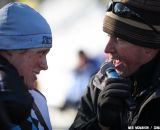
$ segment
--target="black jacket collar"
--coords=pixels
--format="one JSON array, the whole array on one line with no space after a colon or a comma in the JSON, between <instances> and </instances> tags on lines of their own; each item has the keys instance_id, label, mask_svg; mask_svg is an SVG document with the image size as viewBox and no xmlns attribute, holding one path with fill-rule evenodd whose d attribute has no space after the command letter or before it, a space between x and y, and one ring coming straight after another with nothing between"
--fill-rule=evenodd
<instances>
[{"instance_id":1,"label":"black jacket collar","mask_svg":"<svg viewBox=\"0 0 160 130\"><path fill-rule=\"evenodd\" d=\"M140 69L130 76L130 78L132 82L133 90L131 90L135 92L133 93L139 93L144 90L151 86L151 84L156 83L155 80L157 80L158 77L160 77L160 52L156 57L146 64L140 67Z\"/></svg>"}]
</instances>

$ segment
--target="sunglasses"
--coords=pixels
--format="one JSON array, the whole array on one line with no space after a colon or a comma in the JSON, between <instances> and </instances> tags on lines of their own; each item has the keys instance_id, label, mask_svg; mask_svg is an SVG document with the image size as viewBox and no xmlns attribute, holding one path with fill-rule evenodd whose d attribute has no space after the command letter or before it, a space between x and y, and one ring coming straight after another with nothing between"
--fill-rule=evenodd
<instances>
[{"instance_id":1,"label":"sunglasses","mask_svg":"<svg viewBox=\"0 0 160 130\"><path fill-rule=\"evenodd\" d=\"M141 21L142 22L152 29L155 33L159 34L159 31L151 24L144 19L141 15L130 8L126 5L122 3L118 2L114 2L111 0L110 0L107 10L107 11L111 11L115 14L121 17L128 18L135 20Z\"/></svg>"}]
</instances>

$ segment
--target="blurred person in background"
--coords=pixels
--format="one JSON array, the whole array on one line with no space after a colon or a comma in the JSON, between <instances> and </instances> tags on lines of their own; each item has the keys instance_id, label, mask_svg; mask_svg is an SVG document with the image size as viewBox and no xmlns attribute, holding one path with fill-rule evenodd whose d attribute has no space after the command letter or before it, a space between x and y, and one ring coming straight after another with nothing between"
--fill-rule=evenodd
<instances>
[{"instance_id":1,"label":"blurred person in background","mask_svg":"<svg viewBox=\"0 0 160 130\"><path fill-rule=\"evenodd\" d=\"M45 97L36 89L36 84L37 76L41 70L48 70L46 56L52 46L52 35L50 27L45 19L36 11L32 8L27 5L22 3L14 2L6 5L0 9L0 116L0 129L3 130L41 130L43 129L48 130L52 130L49 116L48 109Z\"/></svg>"},{"instance_id":2,"label":"blurred person in background","mask_svg":"<svg viewBox=\"0 0 160 130\"><path fill-rule=\"evenodd\" d=\"M104 18L103 27L103 31L107 33L107 44L105 49L105 53L109 54L110 59L112 60L111 64L113 64L119 76L115 77L107 77L106 70L103 69L103 65L97 74L96 74L90 79L89 84L85 93L81 100L80 106L78 110L78 113L74 121L69 130L123 130L134 129L136 125L141 129L151 129L155 126L159 126L160 122L160 52L160 19L158 19L160 12L160 1L146 0L111 0Z\"/></svg>"},{"instance_id":3,"label":"blurred person in background","mask_svg":"<svg viewBox=\"0 0 160 130\"><path fill-rule=\"evenodd\" d=\"M71 82L71 86L68 91L64 104L61 108L61 110L65 110L67 108L73 108L77 109L79 105L82 94L83 96L84 91L86 88L88 81L91 76L92 75L97 71L99 67L102 62L96 57L92 57L88 56L84 50L79 50L77 53L78 60L77 64L75 68L72 72L71 74L72 76Z\"/></svg>"}]
</instances>

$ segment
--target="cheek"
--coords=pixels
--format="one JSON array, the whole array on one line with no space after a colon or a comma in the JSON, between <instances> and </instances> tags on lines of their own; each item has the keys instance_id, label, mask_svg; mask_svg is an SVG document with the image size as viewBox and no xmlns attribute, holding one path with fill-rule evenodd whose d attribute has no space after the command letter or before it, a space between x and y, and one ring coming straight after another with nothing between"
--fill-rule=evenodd
<instances>
[{"instance_id":1,"label":"cheek","mask_svg":"<svg viewBox=\"0 0 160 130\"><path fill-rule=\"evenodd\" d=\"M35 67L39 62L39 57L37 56L33 56L35 57L30 57L28 65L29 63L30 67Z\"/></svg>"},{"instance_id":2,"label":"cheek","mask_svg":"<svg viewBox=\"0 0 160 130\"><path fill-rule=\"evenodd\" d=\"M126 44L128 43L125 44L122 46L121 47L119 50L119 54L124 61L128 63L133 64L139 60L139 56L138 58L139 54L139 50L133 47L132 44Z\"/></svg>"},{"instance_id":3,"label":"cheek","mask_svg":"<svg viewBox=\"0 0 160 130\"><path fill-rule=\"evenodd\" d=\"M141 65L141 56L140 56L138 51L133 51L135 52L129 51L126 52L128 53L124 53L123 58L125 59L123 59L125 63L126 64L124 64L129 72L131 72L131 73L136 71Z\"/></svg>"},{"instance_id":4,"label":"cheek","mask_svg":"<svg viewBox=\"0 0 160 130\"><path fill-rule=\"evenodd\" d=\"M37 60L29 60L25 62L21 68L21 73L25 76L27 76L27 78L31 75L33 70L35 67L35 61Z\"/></svg>"},{"instance_id":5,"label":"cheek","mask_svg":"<svg viewBox=\"0 0 160 130\"><path fill-rule=\"evenodd\" d=\"M27 64L23 64L19 65L19 67L17 69L19 73L19 75L24 77L25 78L28 74L29 72L30 74L30 69L28 64L26 63Z\"/></svg>"}]
</instances>

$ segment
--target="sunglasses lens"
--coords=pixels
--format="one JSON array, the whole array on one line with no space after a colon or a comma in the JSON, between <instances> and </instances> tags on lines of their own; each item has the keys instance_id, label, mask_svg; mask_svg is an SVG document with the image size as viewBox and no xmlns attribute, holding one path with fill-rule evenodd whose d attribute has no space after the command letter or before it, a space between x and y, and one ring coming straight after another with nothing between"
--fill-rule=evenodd
<instances>
[{"instance_id":1,"label":"sunglasses lens","mask_svg":"<svg viewBox=\"0 0 160 130\"><path fill-rule=\"evenodd\" d=\"M129 17L134 16L132 17L136 16L137 18L138 14L137 14L131 10L126 6L120 3L116 3L113 8L113 12L118 15L121 16L125 17Z\"/></svg>"},{"instance_id":2,"label":"sunglasses lens","mask_svg":"<svg viewBox=\"0 0 160 130\"><path fill-rule=\"evenodd\" d=\"M114 2L111 0L110 0L109 4L107 5L109 5L107 11L111 11L115 14L122 17L131 19L142 22L146 24L148 26L154 31L157 33L159 33L155 27L151 24L146 21L142 16L141 18L141 15L137 13L133 10L128 7L129 6L122 4L124 3Z\"/></svg>"}]
</instances>

